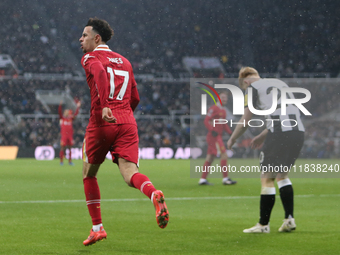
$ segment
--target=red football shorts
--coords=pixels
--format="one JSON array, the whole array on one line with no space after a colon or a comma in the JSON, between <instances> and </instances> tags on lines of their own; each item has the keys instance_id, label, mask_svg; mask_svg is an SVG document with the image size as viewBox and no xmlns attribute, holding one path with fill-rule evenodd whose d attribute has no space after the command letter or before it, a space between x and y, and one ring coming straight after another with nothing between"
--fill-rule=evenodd
<instances>
[{"instance_id":1,"label":"red football shorts","mask_svg":"<svg viewBox=\"0 0 340 255\"><path fill-rule=\"evenodd\" d=\"M73 146L74 144L74 142L73 137L67 136L62 136L60 142L61 146Z\"/></svg>"},{"instance_id":2,"label":"red football shorts","mask_svg":"<svg viewBox=\"0 0 340 255\"><path fill-rule=\"evenodd\" d=\"M83 146L83 161L92 164L100 164L104 161L107 154L110 151L113 163L118 163L118 157L123 158L138 165L139 154L138 144L139 142L137 126L132 124L118 124L116 125L106 126L95 128L87 129L85 135Z\"/></svg>"},{"instance_id":3,"label":"red football shorts","mask_svg":"<svg viewBox=\"0 0 340 255\"><path fill-rule=\"evenodd\" d=\"M225 152L226 152L226 148L224 145L222 138L223 137L219 135L215 137L211 136L213 135L208 134L206 138L206 139L208 145L207 154L212 155L217 155L217 151L218 149L221 154Z\"/></svg>"}]
</instances>

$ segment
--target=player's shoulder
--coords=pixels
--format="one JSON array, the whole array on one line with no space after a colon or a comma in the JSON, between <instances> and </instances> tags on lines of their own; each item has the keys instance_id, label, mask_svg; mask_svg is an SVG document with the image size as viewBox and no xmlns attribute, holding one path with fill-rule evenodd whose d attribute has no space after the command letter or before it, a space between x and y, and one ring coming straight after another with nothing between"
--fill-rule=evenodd
<instances>
[{"instance_id":1,"label":"player's shoulder","mask_svg":"<svg viewBox=\"0 0 340 255\"><path fill-rule=\"evenodd\" d=\"M208 113L211 114L216 113L214 112L219 111L219 107L217 105L213 105L208 109Z\"/></svg>"},{"instance_id":2,"label":"player's shoulder","mask_svg":"<svg viewBox=\"0 0 340 255\"><path fill-rule=\"evenodd\" d=\"M81 60L81 64L84 66L92 60L90 59L96 59L96 52L90 52L85 54L84 54Z\"/></svg>"},{"instance_id":3,"label":"player's shoulder","mask_svg":"<svg viewBox=\"0 0 340 255\"><path fill-rule=\"evenodd\" d=\"M256 89L267 87L288 87L288 86L284 81L274 78L264 78L266 79L261 79L257 81L252 83L251 86Z\"/></svg>"},{"instance_id":4,"label":"player's shoulder","mask_svg":"<svg viewBox=\"0 0 340 255\"><path fill-rule=\"evenodd\" d=\"M215 105L213 105L208 109L211 110L217 110L218 109L217 105L213 104Z\"/></svg>"}]
</instances>

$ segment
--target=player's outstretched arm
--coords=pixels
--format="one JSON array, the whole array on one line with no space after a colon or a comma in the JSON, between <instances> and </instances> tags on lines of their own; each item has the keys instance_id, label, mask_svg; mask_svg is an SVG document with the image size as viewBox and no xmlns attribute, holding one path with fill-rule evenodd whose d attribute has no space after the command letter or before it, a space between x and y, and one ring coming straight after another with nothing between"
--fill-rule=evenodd
<instances>
[{"instance_id":1,"label":"player's outstretched arm","mask_svg":"<svg viewBox=\"0 0 340 255\"><path fill-rule=\"evenodd\" d=\"M230 135L232 134L232 131L228 124L225 124L224 127L226 132Z\"/></svg>"},{"instance_id":2,"label":"player's outstretched arm","mask_svg":"<svg viewBox=\"0 0 340 255\"><path fill-rule=\"evenodd\" d=\"M61 119L63 116L62 109L62 105L63 101L60 101L60 103L58 109L59 118Z\"/></svg>"},{"instance_id":3,"label":"player's outstretched arm","mask_svg":"<svg viewBox=\"0 0 340 255\"><path fill-rule=\"evenodd\" d=\"M76 111L73 117L74 120L79 113L80 108L81 104L81 103L79 100L76 105L77 105Z\"/></svg>"},{"instance_id":4,"label":"player's outstretched arm","mask_svg":"<svg viewBox=\"0 0 340 255\"><path fill-rule=\"evenodd\" d=\"M212 131L213 129L212 121L214 113L213 115L213 110L211 107L208 111L208 113L205 118L204 120L204 124L208 131Z\"/></svg>"}]
</instances>

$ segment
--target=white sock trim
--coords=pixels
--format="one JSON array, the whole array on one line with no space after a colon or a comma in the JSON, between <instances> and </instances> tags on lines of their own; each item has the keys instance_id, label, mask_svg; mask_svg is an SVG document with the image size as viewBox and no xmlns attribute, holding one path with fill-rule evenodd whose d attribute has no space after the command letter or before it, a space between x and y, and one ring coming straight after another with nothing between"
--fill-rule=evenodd
<instances>
[{"instance_id":1,"label":"white sock trim","mask_svg":"<svg viewBox=\"0 0 340 255\"><path fill-rule=\"evenodd\" d=\"M276 191L275 187L262 187L261 191L261 195L275 195L276 193Z\"/></svg>"},{"instance_id":2,"label":"white sock trim","mask_svg":"<svg viewBox=\"0 0 340 255\"><path fill-rule=\"evenodd\" d=\"M140 188L140 190L143 194L143 189L145 185L150 184L151 184L151 181L146 181L143 183L142 184Z\"/></svg>"},{"instance_id":3,"label":"white sock trim","mask_svg":"<svg viewBox=\"0 0 340 255\"><path fill-rule=\"evenodd\" d=\"M154 192L152 192L151 199L152 204L153 202Z\"/></svg>"},{"instance_id":4,"label":"white sock trim","mask_svg":"<svg viewBox=\"0 0 340 255\"><path fill-rule=\"evenodd\" d=\"M100 226L101 228L103 226L102 222L101 224L93 225L92 229L95 233L96 232L100 231Z\"/></svg>"},{"instance_id":5,"label":"white sock trim","mask_svg":"<svg viewBox=\"0 0 340 255\"><path fill-rule=\"evenodd\" d=\"M94 200L87 200L86 203L87 205L99 203L99 205L101 201L99 200L101 199L96 199Z\"/></svg>"},{"instance_id":6,"label":"white sock trim","mask_svg":"<svg viewBox=\"0 0 340 255\"><path fill-rule=\"evenodd\" d=\"M277 182L278 187L279 189L285 186L292 185L292 184L289 178L285 178L287 179L284 179L280 181Z\"/></svg>"}]
</instances>

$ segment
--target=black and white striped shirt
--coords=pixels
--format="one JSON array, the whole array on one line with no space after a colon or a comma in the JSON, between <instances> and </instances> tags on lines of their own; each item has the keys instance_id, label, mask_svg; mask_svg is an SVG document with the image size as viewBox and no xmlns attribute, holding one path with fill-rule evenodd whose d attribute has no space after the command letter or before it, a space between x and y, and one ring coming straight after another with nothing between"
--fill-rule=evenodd
<instances>
[{"instance_id":1,"label":"black and white striped shirt","mask_svg":"<svg viewBox=\"0 0 340 255\"><path fill-rule=\"evenodd\" d=\"M281 115L281 89L285 87L288 88L288 85L284 82L280 80L276 79L261 79L254 82L248 87L252 89L252 102L255 109L262 110L267 110L271 108L273 103L273 88L277 88L277 108L272 114L266 115L267 129L274 133L279 132L285 132L289 131L296 130L304 132L305 129L300 117L300 110L294 105L288 104L286 110L286 115ZM248 107L248 89L246 93L245 100L245 107ZM288 98L293 99L294 97L293 93L289 93L287 96Z\"/></svg>"}]
</instances>

